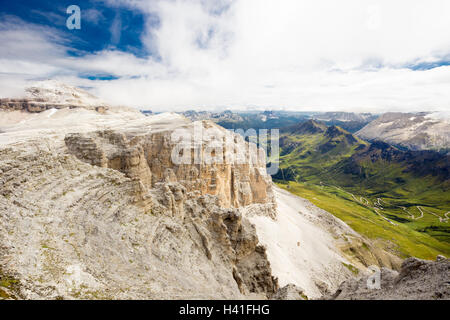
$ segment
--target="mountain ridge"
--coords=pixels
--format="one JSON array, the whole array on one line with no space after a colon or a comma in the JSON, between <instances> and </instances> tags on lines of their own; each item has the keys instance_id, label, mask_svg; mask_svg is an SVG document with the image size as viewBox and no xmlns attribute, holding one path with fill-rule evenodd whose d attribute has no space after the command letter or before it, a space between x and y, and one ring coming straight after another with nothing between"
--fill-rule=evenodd
<instances>
[{"instance_id":1,"label":"mountain ridge","mask_svg":"<svg viewBox=\"0 0 450 320\"><path fill-rule=\"evenodd\" d=\"M84 90L76 87L70 86L58 81L52 80L45 80L33 84L25 89L26 97L13 99L6 98L0 99L0 110L13 111L26 111L32 113L39 113L51 109L74 108L79 108L92 109L103 113L107 108L107 104L103 101Z\"/></svg>"},{"instance_id":2,"label":"mountain ridge","mask_svg":"<svg viewBox=\"0 0 450 320\"><path fill-rule=\"evenodd\" d=\"M356 133L357 136L367 140L381 140L391 144L398 145L413 150L433 150L447 152L450 147L450 118L437 118L433 117L433 113L400 113L390 112L382 115L368 124Z\"/></svg>"},{"instance_id":3,"label":"mountain ridge","mask_svg":"<svg viewBox=\"0 0 450 320\"><path fill-rule=\"evenodd\" d=\"M367 214L370 219L378 219L377 216L386 222L393 231L401 224L410 228L416 232L407 237L422 237L419 233L426 233L439 241L427 240L435 248L439 248L437 253L449 254L446 245L450 240L450 231L447 225L446 212L450 211L450 202L446 196L450 189L450 178L449 174L450 156L431 150L418 151L399 149L383 141L367 142L336 126L330 126L325 132L297 134L285 131L280 138L280 171L272 177L286 188L307 194L312 194L310 199L319 199L318 195L326 193L331 200L335 197L336 205L349 208L355 204L364 208L365 215L358 219L357 230L370 232L363 222ZM347 222L354 220L349 211L338 208L339 217ZM417 249L412 249L411 244L405 245L403 249L411 254ZM434 258L427 250L423 251L423 257ZM316 204L330 210L325 201ZM410 241L406 236L409 231L405 229L405 237L397 241ZM385 233L380 229L380 234Z\"/></svg>"},{"instance_id":4,"label":"mountain ridge","mask_svg":"<svg viewBox=\"0 0 450 320\"><path fill-rule=\"evenodd\" d=\"M29 110L19 103L20 110L1 110L0 157L0 299L226 299L319 298L339 288L339 284L366 273L370 264L399 270L405 244L397 243L398 235L393 233L392 239L376 239L369 233L359 234L355 216L365 210L372 230L393 228L403 237L406 229L379 206L371 208L352 202L350 213L353 219L345 223L336 199L346 192L330 186L332 179L321 181L322 192L310 196L305 192L301 198L274 187L257 147L240 136L209 121L192 122L180 115L172 113L145 116L136 110L106 106L100 111L88 104L73 105L60 90L47 83L41 108ZM284 157L290 157L305 170L303 178L317 176L335 169L358 151L369 149L369 144L338 127L321 128L313 122L311 128L317 133L300 135L282 134ZM196 141L180 154L175 136L188 137L197 126L208 133L221 136L232 143L222 145L230 153L244 152L244 163L205 162L210 151L206 140ZM172 158L174 149L180 155L202 154L200 163L176 163ZM395 152L381 146L387 155L371 152L383 158L397 157ZM299 184L280 185L288 191L297 191ZM327 210L314 205L317 200L324 200ZM263 113L266 118L277 117L275 113ZM432 210L421 203L419 210ZM299 172L293 171L293 179L297 180ZM333 188L335 195L324 192ZM426 252L434 255L437 248ZM53 100L52 94L63 96ZM430 240L425 236L414 240ZM288 143L293 149L286 153Z\"/></svg>"}]
</instances>

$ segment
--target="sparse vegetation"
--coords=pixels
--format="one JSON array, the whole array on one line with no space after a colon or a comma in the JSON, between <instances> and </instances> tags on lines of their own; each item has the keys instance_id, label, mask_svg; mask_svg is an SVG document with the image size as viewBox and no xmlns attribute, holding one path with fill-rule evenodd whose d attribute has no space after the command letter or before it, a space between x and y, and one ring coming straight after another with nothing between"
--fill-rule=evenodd
<instances>
[{"instance_id":1,"label":"sparse vegetation","mask_svg":"<svg viewBox=\"0 0 450 320\"><path fill-rule=\"evenodd\" d=\"M0 266L0 300L3 299L17 299L20 295L20 281L11 276L5 273Z\"/></svg>"},{"instance_id":2,"label":"sparse vegetation","mask_svg":"<svg viewBox=\"0 0 450 320\"><path fill-rule=\"evenodd\" d=\"M359 270L354 266L353 265L342 262L343 267L344 266L351 271L354 275L358 275L359 274Z\"/></svg>"},{"instance_id":3,"label":"sparse vegetation","mask_svg":"<svg viewBox=\"0 0 450 320\"><path fill-rule=\"evenodd\" d=\"M331 213L345 222L356 231L372 239L382 239L388 242L392 242L398 246L398 254L403 257L414 256L425 259L435 259L438 254L450 255L450 247L447 243L440 241L429 234L414 230L411 226L403 224L393 225L375 213L375 211L355 201L346 193L335 188L327 187L322 187L309 183L287 182L285 183L278 183L279 186L293 193L309 200L317 206ZM414 222L415 225L423 223L420 222Z\"/></svg>"}]
</instances>

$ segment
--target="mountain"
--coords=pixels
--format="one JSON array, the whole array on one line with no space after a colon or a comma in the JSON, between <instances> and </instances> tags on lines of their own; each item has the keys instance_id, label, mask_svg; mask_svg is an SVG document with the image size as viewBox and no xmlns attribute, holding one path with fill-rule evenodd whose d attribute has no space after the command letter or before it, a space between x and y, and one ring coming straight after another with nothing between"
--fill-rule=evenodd
<instances>
[{"instance_id":1,"label":"mountain","mask_svg":"<svg viewBox=\"0 0 450 320\"><path fill-rule=\"evenodd\" d=\"M336 291L340 283L364 272L369 265L398 269L401 261L396 253L357 233L339 219L309 202L275 187L265 169L264 153L238 135L210 121L191 121L180 115L171 113L145 115L137 110L107 106L100 111L83 104L74 107L63 96L52 101L53 109L0 110L0 257L8 257L0 260L0 299L263 299L286 297L290 288L295 288L297 297L320 298L324 293ZM222 138L223 149L210 149L208 138L212 135ZM47 92L58 92L62 86L56 84ZM200 131L204 133L198 140L191 140ZM61 95L78 90L71 87Z\"/></svg>"},{"instance_id":2,"label":"mountain","mask_svg":"<svg viewBox=\"0 0 450 320\"><path fill-rule=\"evenodd\" d=\"M407 255L418 255L424 258L433 258L438 254L449 254L450 232L447 222L450 209L450 200L447 195L450 190L450 156L433 151L423 151L403 150L382 141L367 142L337 126L325 128L316 121L308 121L283 129L280 139L280 170L273 177L285 189L307 198L320 207L334 214L348 223L357 231L364 234L386 239L394 242L400 253ZM367 220L373 223L367 226Z\"/></svg>"},{"instance_id":3,"label":"mountain","mask_svg":"<svg viewBox=\"0 0 450 320\"><path fill-rule=\"evenodd\" d=\"M290 134L312 134L321 133L326 131L327 127L326 125L320 122L312 120L308 120L308 121L298 123L292 126L287 127L283 129L282 128L282 132L286 132Z\"/></svg>"},{"instance_id":4,"label":"mountain","mask_svg":"<svg viewBox=\"0 0 450 320\"><path fill-rule=\"evenodd\" d=\"M294 126L290 126L281 130L280 143L281 152L280 165L281 170L273 177L285 180L287 175L292 179L294 173L305 178L312 177L319 179L325 168L329 168L341 160L352 155L356 149L364 147L366 143L343 129L336 126L328 127L324 124L311 119Z\"/></svg>"},{"instance_id":5,"label":"mountain","mask_svg":"<svg viewBox=\"0 0 450 320\"><path fill-rule=\"evenodd\" d=\"M395 211L396 202L385 206L386 196L379 196L378 205L366 199L365 205L351 201L349 192L332 185L336 178L348 177L348 181L365 181L382 167L390 169L388 162L408 164L406 170L421 165L424 171L407 171L396 184L412 188L407 178L428 179L432 167L435 177L429 180L418 180L420 188L433 184L436 203L443 203L438 188L446 163L433 154L422 154L421 159L390 146L369 144L337 126L326 127L313 121L300 126L302 134L283 133L282 140L297 145L282 157L282 167L286 168L286 159L297 166L292 168L292 181L279 184L284 190L275 186L267 172L264 152L241 136L208 120L192 121L176 113L144 114L134 109L105 105L98 109L96 99L84 94L76 88L51 82L32 90L36 96L19 99L0 111L0 299L304 299L325 297L356 277L364 276L370 266L400 270L402 258L414 252L422 256L448 251L445 235L446 216L430 205L428 195L421 190L422 201L416 205L425 217L405 217ZM311 193L312 188L299 183L303 179L312 183L318 181L319 192ZM278 114L264 113L264 117L277 119ZM31 102L39 104L40 108L29 108ZM402 220L414 222L412 227ZM376 192L376 183L369 191Z\"/></svg>"},{"instance_id":6,"label":"mountain","mask_svg":"<svg viewBox=\"0 0 450 320\"><path fill-rule=\"evenodd\" d=\"M211 120L216 122L223 121L243 121L242 117L238 114L228 110L222 112L218 112L200 111L189 110L189 111L182 112L181 114L187 118L193 121L204 120Z\"/></svg>"},{"instance_id":7,"label":"mountain","mask_svg":"<svg viewBox=\"0 0 450 320\"><path fill-rule=\"evenodd\" d=\"M379 162L386 163L386 162L392 165L398 165L402 167L405 174L411 173L419 177L431 176L436 177L441 181L450 181L450 156L431 151L420 151L400 150L384 142L378 141L374 142L368 147L353 155L348 163L358 164L359 172L364 164L370 162L375 163Z\"/></svg>"},{"instance_id":8,"label":"mountain","mask_svg":"<svg viewBox=\"0 0 450 320\"><path fill-rule=\"evenodd\" d=\"M313 118L320 121L336 121L347 122L351 121L358 122L370 122L377 118L379 116L368 113L364 113L342 112L326 112L314 116Z\"/></svg>"},{"instance_id":9,"label":"mountain","mask_svg":"<svg viewBox=\"0 0 450 320\"><path fill-rule=\"evenodd\" d=\"M312 118L318 121L322 121L324 123L329 126L334 125L338 126L352 133L356 132L378 117L378 115L367 113L338 112L327 112L323 113L320 113L312 116Z\"/></svg>"},{"instance_id":10,"label":"mountain","mask_svg":"<svg viewBox=\"0 0 450 320\"><path fill-rule=\"evenodd\" d=\"M431 113L385 113L377 119L371 122L355 134L361 138L368 140L381 140L388 143L413 150L433 150L445 152L450 149L450 118L446 115Z\"/></svg>"},{"instance_id":11,"label":"mountain","mask_svg":"<svg viewBox=\"0 0 450 320\"><path fill-rule=\"evenodd\" d=\"M0 255L9 259L0 261L0 296L27 299L104 299L235 298L250 296L266 298L277 291L279 282L273 277L265 247L260 246L255 228L239 210L250 205L269 220L276 212L271 180L260 162L220 164L204 162L198 166L190 163L177 165L171 160L172 151L178 142L170 138L179 131L184 136L198 126L216 131L236 142L238 150L252 152L243 139L208 121L193 123L176 114L144 115L135 110L110 107L102 113L88 108L70 108L62 103L57 109L27 114L25 121L2 125L3 132L0 137ZM0 117L20 113L5 110ZM248 154L244 154L245 159L256 159Z\"/></svg>"},{"instance_id":12,"label":"mountain","mask_svg":"<svg viewBox=\"0 0 450 320\"><path fill-rule=\"evenodd\" d=\"M268 110L264 111L232 111L228 110L221 112L199 111L190 110L180 113L185 117L193 121L204 120L210 120L227 129L240 129L244 130L253 129L257 130L262 129L272 129L276 128L278 129L292 124L293 125L302 120L310 118L310 113L282 111L272 111Z\"/></svg>"},{"instance_id":13,"label":"mountain","mask_svg":"<svg viewBox=\"0 0 450 320\"><path fill-rule=\"evenodd\" d=\"M371 288L366 285L375 279L373 275L369 276L364 276L357 280L351 279L343 283L335 293L328 296L326 299L337 300L403 300L407 299L422 300L432 300L439 299L450 296L450 290L449 286L450 278L450 274L448 271L450 268L450 260L442 256L438 256L436 261L425 261L420 259L412 258L406 259L403 263L399 272L386 269L382 269L379 274L380 278L380 287Z\"/></svg>"},{"instance_id":14,"label":"mountain","mask_svg":"<svg viewBox=\"0 0 450 320\"><path fill-rule=\"evenodd\" d=\"M45 102L61 105L70 104L87 106L106 105L103 101L91 94L81 88L70 86L62 82L54 80L44 80L36 83L25 89L31 99L39 100Z\"/></svg>"},{"instance_id":15,"label":"mountain","mask_svg":"<svg viewBox=\"0 0 450 320\"><path fill-rule=\"evenodd\" d=\"M0 110L22 110L30 112L40 112L51 109L70 108L81 108L94 109L98 111L104 111L106 107L106 103L82 89L67 85L61 82L53 80L47 80L45 81L40 81L25 89L27 96L21 99L0 99Z\"/></svg>"}]
</instances>

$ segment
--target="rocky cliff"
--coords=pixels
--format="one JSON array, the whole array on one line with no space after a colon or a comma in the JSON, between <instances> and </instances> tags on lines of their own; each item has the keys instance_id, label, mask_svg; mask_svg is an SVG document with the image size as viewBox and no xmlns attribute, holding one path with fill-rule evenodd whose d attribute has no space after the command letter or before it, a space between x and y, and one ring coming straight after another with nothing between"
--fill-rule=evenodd
<instances>
[{"instance_id":1,"label":"rocky cliff","mask_svg":"<svg viewBox=\"0 0 450 320\"><path fill-rule=\"evenodd\" d=\"M134 166L139 170L139 162L128 153L124 152L122 165L117 165L124 173L115 169L89 164L79 160L68 152L61 152L44 144L23 144L2 148L0 152L0 260L2 285L0 292L4 297L34 299L113 298L117 299L238 298L254 294L268 298L277 290L277 280L273 278L264 247L259 245L254 226L235 208L222 206L223 198L196 190L190 190L175 179L154 182L151 188L146 186L150 170L141 177L134 176Z\"/></svg>"},{"instance_id":2,"label":"rocky cliff","mask_svg":"<svg viewBox=\"0 0 450 320\"><path fill-rule=\"evenodd\" d=\"M170 113L146 116L135 110L109 107L102 112L95 111L96 100L81 95L82 107L72 108L67 103L78 89L59 86L53 87L47 83L35 98L54 101L58 107L40 112L0 110L0 299L239 299L256 298L293 299L316 298L335 290L341 282L353 277L355 270L363 273L369 263L396 268L398 258L383 252L375 252L367 241L338 219L304 200L275 188L265 170L264 152L239 136L208 121L191 122L182 116Z\"/></svg>"},{"instance_id":3,"label":"rocky cliff","mask_svg":"<svg viewBox=\"0 0 450 320\"><path fill-rule=\"evenodd\" d=\"M439 256L436 261L428 261L415 258L409 258L404 261L399 272L384 268L379 271L378 276L375 274L357 279L352 279L344 282L334 294L328 297L328 299L348 300L348 299L357 300L401 300L406 299L423 300L450 299L450 260L443 257Z\"/></svg>"},{"instance_id":4,"label":"rocky cliff","mask_svg":"<svg viewBox=\"0 0 450 320\"><path fill-rule=\"evenodd\" d=\"M271 177L265 171L265 155L253 145L248 143L239 135L233 134L209 121L201 121L187 124L176 128L139 131L123 133L119 131L100 131L84 134L68 134L64 139L69 152L78 158L92 165L118 170L131 179L139 182L144 190L151 189L161 182L178 182L191 192L196 192L200 195L210 194L218 197L220 205L226 208L244 206L256 203L274 205ZM211 142L205 135L212 135L220 138L218 148L210 148ZM180 143L177 139L173 139L176 132L180 133L183 137L190 137L188 142L178 147ZM187 158L180 159L180 163L174 163L172 158L179 155L178 152L188 154ZM200 132L201 138L193 140L196 129Z\"/></svg>"},{"instance_id":5,"label":"rocky cliff","mask_svg":"<svg viewBox=\"0 0 450 320\"><path fill-rule=\"evenodd\" d=\"M393 112L386 113L368 124L356 133L360 138L373 141L380 140L395 145L405 147L411 150L433 150L447 152L450 147L450 121L448 113L398 113Z\"/></svg>"},{"instance_id":6,"label":"rocky cliff","mask_svg":"<svg viewBox=\"0 0 450 320\"><path fill-rule=\"evenodd\" d=\"M108 108L105 102L104 102L82 89L70 86L60 82L52 80L48 80L39 82L25 89L26 93L26 97L12 99L8 98L0 99L0 110L13 111L26 111L32 113L39 113L51 109L74 108L83 108L95 110L103 113Z\"/></svg>"},{"instance_id":7,"label":"rocky cliff","mask_svg":"<svg viewBox=\"0 0 450 320\"><path fill-rule=\"evenodd\" d=\"M22 107L21 112L4 110L0 143L0 298L35 299L216 299L269 298L278 290L278 281L273 276L265 247L260 245L255 228L241 212L242 208L249 205L260 214L275 217L275 204L270 176L266 174L264 161L253 147L238 136L209 122L192 123L183 117L170 114L146 117L137 111L107 108L101 114L85 102L81 108L73 108L61 102L58 93L51 100L58 100L54 111L30 110ZM180 143L179 139L197 130L204 132L199 140L192 138L193 145ZM205 134L219 135L224 148L211 148ZM174 157L198 152L199 159L193 156L193 162L173 162ZM75 90L71 90L61 95L70 96Z\"/></svg>"}]
</instances>

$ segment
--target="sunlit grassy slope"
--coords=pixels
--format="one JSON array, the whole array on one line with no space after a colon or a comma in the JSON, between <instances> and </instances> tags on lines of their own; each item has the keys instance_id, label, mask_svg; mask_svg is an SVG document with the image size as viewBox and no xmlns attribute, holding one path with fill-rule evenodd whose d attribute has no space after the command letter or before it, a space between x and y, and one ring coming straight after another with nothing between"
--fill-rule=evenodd
<instances>
[{"instance_id":1,"label":"sunlit grassy slope","mask_svg":"<svg viewBox=\"0 0 450 320\"><path fill-rule=\"evenodd\" d=\"M433 226L445 228L445 225L436 222L432 215L427 215L423 220L411 221L403 223L393 220L394 224L384 219L382 215L390 214L395 215L400 213L387 208L379 214L373 209L358 202L348 193L336 187L324 186L320 186L309 183L290 182L276 183L281 187L293 193L309 200L317 206L329 212L344 221L356 231L372 239L382 239L394 244L393 249L397 251L401 257L414 256L425 259L435 259L437 254L443 254L450 257L450 246L447 240L440 241L426 232L419 231Z\"/></svg>"},{"instance_id":2,"label":"sunlit grassy slope","mask_svg":"<svg viewBox=\"0 0 450 320\"><path fill-rule=\"evenodd\" d=\"M450 192L448 176L448 158L436 156L432 161L420 154L416 157L421 161L414 163L416 155L404 154L395 148L383 146L370 149L370 144L355 137L338 127L326 128L314 122L282 134L281 143L280 171L274 178L281 186L298 195L304 197L345 221L358 232L372 238L379 238L392 242L401 256L415 256L434 260L437 254L450 255Z\"/></svg>"}]
</instances>

